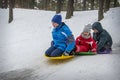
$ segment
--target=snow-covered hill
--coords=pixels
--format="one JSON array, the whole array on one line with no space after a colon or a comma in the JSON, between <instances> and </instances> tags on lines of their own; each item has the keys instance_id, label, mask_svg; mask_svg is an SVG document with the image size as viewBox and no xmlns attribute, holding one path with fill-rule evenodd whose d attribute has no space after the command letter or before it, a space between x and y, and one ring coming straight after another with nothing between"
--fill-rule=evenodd
<instances>
[{"instance_id":1,"label":"snow-covered hill","mask_svg":"<svg viewBox=\"0 0 120 80\"><path fill-rule=\"evenodd\" d=\"M116 7L118 8L113 8L108 11L108 12L104 14L104 18L101 22L104 27L111 35L113 39L114 44L113 46L113 50L112 54L99 55L91 56L77 56L74 58L70 60L66 60L58 61L60 60L54 61L45 59L44 57L44 53L46 49L50 46L50 43L52 39L51 35L52 27L51 23L51 19L55 13L56 12L50 11L34 10L18 9L14 9L14 19L12 23L8 24L8 10L2 9L0 9L0 80L81 80L118 80L120 79L119 75L120 75L119 67L120 67L119 61L120 63L120 53L119 55L120 47L120 35L119 37L120 31L119 33L120 27L119 28L120 22L120 7ZM97 10L93 10L95 11L81 11L75 12L73 17L71 19L67 20L66 21L65 16L66 12L62 12L61 14L63 18L63 20L71 29L75 37L75 38L82 32L84 25L97 21Z\"/></svg>"}]
</instances>

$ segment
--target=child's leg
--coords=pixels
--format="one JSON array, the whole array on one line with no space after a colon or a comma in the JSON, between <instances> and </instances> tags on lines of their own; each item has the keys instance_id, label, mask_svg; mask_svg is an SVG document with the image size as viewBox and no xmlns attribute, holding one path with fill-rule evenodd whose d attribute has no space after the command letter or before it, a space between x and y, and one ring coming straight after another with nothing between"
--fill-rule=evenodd
<instances>
[{"instance_id":1,"label":"child's leg","mask_svg":"<svg viewBox=\"0 0 120 80\"><path fill-rule=\"evenodd\" d=\"M81 46L80 48L80 52L88 52L89 50L89 48L85 46Z\"/></svg>"},{"instance_id":2,"label":"child's leg","mask_svg":"<svg viewBox=\"0 0 120 80\"><path fill-rule=\"evenodd\" d=\"M109 47L105 48L107 47L103 47L100 51L96 52L99 54L107 54L111 52L113 50Z\"/></svg>"},{"instance_id":3,"label":"child's leg","mask_svg":"<svg viewBox=\"0 0 120 80\"><path fill-rule=\"evenodd\" d=\"M52 52L56 49L54 46L51 46L50 48L46 50L46 53L45 51L46 56L50 56Z\"/></svg>"},{"instance_id":4,"label":"child's leg","mask_svg":"<svg viewBox=\"0 0 120 80\"><path fill-rule=\"evenodd\" d=\"M76 51L74 52L88 52L89 50L89 48L85 46L79 45L76 46Z\"/></svg>"},{"instance_id":5,"label":"child's leg","mask_svg":"<svg viewBox=\"0 0 120 80\"><path fill-rule=\"evenodd\" d=\"M80 52L80 47L81 46L77 45L75 47L75 52Z\"/></svg>"},{"instance_id":6,"label":"child's leg","mask_svg":"<svg viewBox=\"0 0 120 80\"><path fill-rule=\"evenodd\" d=\"M56 48L51 54L50 56L54 56L52 57L58 56L62 56L62 55L64 51L60 50L61 49Z\"/></svg>"},{"instance_id":7,"label":"child's leg","mask_svg":"<svg viewBox=\"0 0 120 80\"><path fill-rule=\"evenodd\" d=\"M112 49L110 45L106 45L105 48L107 51L112 51Z\"/></svg>"}]
</instances>

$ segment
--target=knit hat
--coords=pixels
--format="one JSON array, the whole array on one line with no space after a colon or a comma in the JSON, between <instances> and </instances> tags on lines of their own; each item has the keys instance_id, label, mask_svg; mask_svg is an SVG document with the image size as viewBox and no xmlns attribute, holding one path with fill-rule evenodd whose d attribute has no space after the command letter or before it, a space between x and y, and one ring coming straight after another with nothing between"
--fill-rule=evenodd
<instances>
[{"instance_id":1,"label":"knit hat","mask_svg":"<svg viewBox=\"0 0 120 80\"><path fill-rule=\"evenodd\" d=\"M62 22L62 16L60 14L56 14L52 19L52 22L58 23L60 25Z\"/></svg>"},{"instance_id":2,"label":"knit hat","mask_svg":"<svg viewBox=\"0 0 120 80\"><path fill-rule=\"evenodd\" d=\"M86 24L83 30L83 32L87 32L90 33L91 25L92 24L88 24L87 26Z\"/></svg>"}]
</instances>

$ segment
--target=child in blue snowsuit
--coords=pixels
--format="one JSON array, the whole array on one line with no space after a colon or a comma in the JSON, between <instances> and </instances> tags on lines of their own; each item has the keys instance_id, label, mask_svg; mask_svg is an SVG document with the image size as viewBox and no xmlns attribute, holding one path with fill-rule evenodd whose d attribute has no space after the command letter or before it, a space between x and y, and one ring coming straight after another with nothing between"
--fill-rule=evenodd
<instances>
[{"instance_id":1,"label":"child in blue snowsuit","mask_svg":"<svg viewBox=\"0 0 120 80\"><path fill-rule=\"evenodd\" d=\"M63 24L61 15L56 14L52 19L52 24L54 28L53 29L52 33L53 41L51 43L51 47L47 49L45 53L47 55L45 56L50 56L54 57L57 56L61 56L62 54L66 56L68 56L74 48L75 46L75 40L73 35L71 31L68 26L64 23Z\"/></svg>"},{"instance_id":2,"label":"child in blue snowsuit","mask_svg":"<svg viewBox=\"0 0 120 80\"><path fill-rule=\"evenodd\" d=\"M112 39L110 35L106 30L102 28L102 26L100 22L95 22L94 24L93 22L92 28L94 32L93 33L93 38L97 43L97 53L101 54L99 53L103 54L110 53L112 49L111 50L112 44L113 44Z\"/></svg>"}]
</instances>

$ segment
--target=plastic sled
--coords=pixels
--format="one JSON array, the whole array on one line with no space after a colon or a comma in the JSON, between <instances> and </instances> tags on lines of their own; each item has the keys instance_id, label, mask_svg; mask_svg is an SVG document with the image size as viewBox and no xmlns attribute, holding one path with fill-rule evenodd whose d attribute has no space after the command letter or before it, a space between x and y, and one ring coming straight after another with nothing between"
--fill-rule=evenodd
<instances>
[{"instance_id":1,"label":"plastic sled","mask_svg":"<svg viewBox=\"0 0 120 80\"><path fill-rule=\"evenodd\" d=\"M45 55L45 58L52 59L69 59L74 57L74 55L64 56L64 55L56 57L50 57Z\"/></svg>"},{"instance_id":2,"label":"plastic sled","mask_svg":"<svg viewBox=\"0 0 120 80\"><path fill-rule=\"evenodd\" d=\"M91 52L76 52L76 55L95 55L97 53Z\"/></svg>"}]
</instances>

